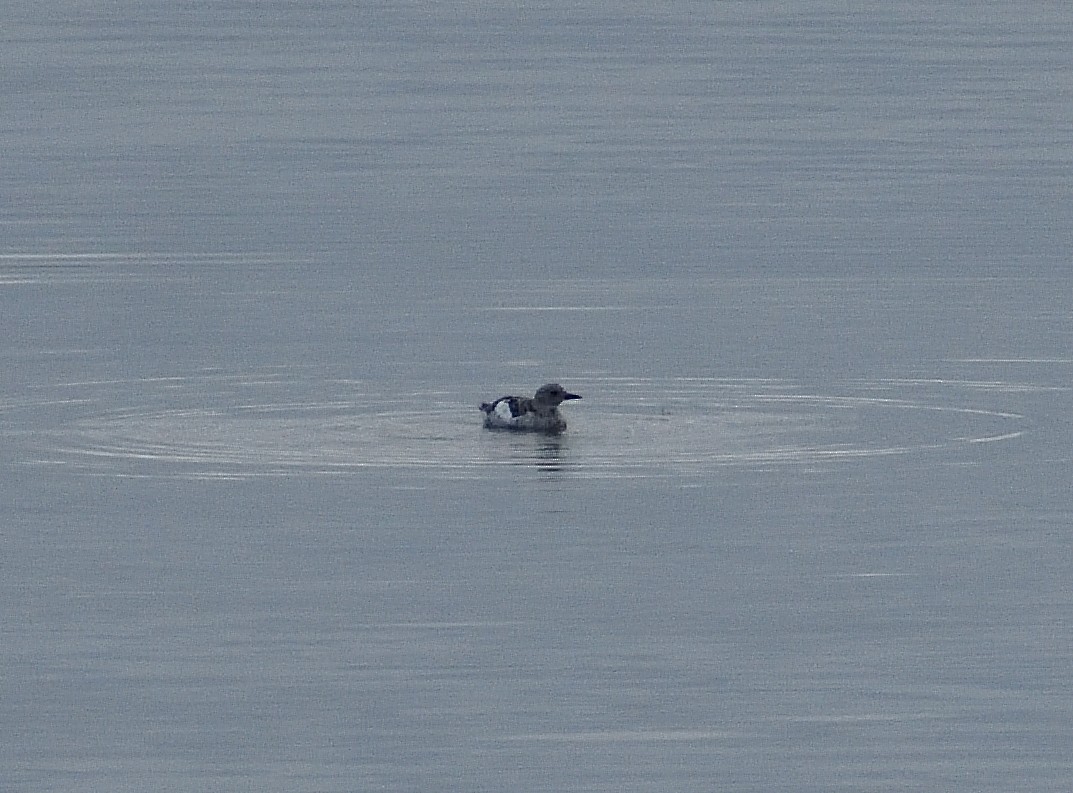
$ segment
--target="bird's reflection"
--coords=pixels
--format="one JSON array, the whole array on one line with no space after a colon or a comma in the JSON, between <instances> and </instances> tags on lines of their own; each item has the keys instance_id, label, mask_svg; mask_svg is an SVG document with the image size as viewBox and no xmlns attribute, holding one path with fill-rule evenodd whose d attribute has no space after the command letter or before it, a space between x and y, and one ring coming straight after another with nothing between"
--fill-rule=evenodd
<instances>
[{"instance_id":1,"label":"bird's reflection","mask_svg":"<svg viewBox=\"0 0 1073 793\"><path fill-rule=\"evenodd\" d=\"M514 435L510 440L511 461L514 466L532 466L544 472L560 472L566 469L568 443L563 436L556 434L543 435L527 433Z\"/></svg>"},{"instance_id":2,"label":"bird's reflection","mask_svg":"<svg viewBox=\"0 0 1073 793\"><path fill-rule=\"evenodd\" d=\"M538 444L533 462L538 469L550 472L558 472L563 470L563 460L564 442L562 437L557 435L541 438Z\"/></svg>"}]
</instances>

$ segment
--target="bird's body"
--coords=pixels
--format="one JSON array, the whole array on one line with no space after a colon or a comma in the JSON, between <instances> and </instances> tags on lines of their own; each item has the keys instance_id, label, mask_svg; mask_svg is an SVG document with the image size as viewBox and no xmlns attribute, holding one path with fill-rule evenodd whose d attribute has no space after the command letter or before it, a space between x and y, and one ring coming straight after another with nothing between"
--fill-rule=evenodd
<instances>
[{"instance_id":1,"label":"bird's body","mask_svg":"<svg viewBox=\"0 0 1073 793\"><path fill-rule=\"evenodd\" d=\"M559 433L566 429L566 423L557 410L562 401L580 399L580 396L568 392L559 384L548 384L541 387L532 398L512 396L504 396L492 402L481 403L480 408L485 414L484 427L491 429L502 429L554 433Z\"/></svg>"}]
</instances>

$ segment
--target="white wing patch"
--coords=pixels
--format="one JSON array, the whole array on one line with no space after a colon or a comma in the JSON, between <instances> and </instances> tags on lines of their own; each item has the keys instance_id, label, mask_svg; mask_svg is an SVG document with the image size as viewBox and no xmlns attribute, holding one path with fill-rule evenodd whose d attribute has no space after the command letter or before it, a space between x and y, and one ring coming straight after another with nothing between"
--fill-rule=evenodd
<instances>
[{"instance_id":1,"label":"white wing patch","mask_svg":"<svg viewBox=\"0 0 1073 793\"><path fill-rule=\"evenodd\" d=\"M492 415L501 422L506 423L510 423L513 418L509 402L509 400L501 400L495 407Z\"/></svg>"}]
</instances>

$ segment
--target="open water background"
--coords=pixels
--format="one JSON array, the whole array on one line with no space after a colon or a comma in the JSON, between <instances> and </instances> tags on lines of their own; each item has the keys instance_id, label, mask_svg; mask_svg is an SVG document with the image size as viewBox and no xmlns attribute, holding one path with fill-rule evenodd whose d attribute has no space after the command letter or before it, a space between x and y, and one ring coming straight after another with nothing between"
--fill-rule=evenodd
<instances>
[{"instance_id":1,"label":"open water background","mask_svg":"<svg viewBox=\"0 0 1073 793\"><path fill-rule=\"evenodd\" d=\"M828 791L835 790L1068 791L1073 783L1073 545L1071 188L1073 183L1073 11L1060 4L592 3L482 3L20 3L0 15L0 717L0 788L17 791ZM554 379L585 397L564 408L571 428L557 439L482 431L476 403Z\"/></svg>"}]
</instances>

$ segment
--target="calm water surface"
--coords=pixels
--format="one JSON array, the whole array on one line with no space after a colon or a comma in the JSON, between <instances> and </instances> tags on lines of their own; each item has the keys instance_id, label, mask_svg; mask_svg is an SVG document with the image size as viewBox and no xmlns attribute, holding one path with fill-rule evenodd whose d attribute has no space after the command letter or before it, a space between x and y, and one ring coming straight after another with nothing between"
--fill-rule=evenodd
<instances>
[{"instance_id":1,"label":"calm water surface","mask_svg":"<svg viewBox=\"0 0 1073 793\"><path fill-rule=\"evenodd\" d=\"M5 204L0 213L0 662L0 788L23 791L353 791L1068 790L1073 778L1073 630L1070 626L1073 281L1069 273L1073 11L899 6L852 12L830 3L591 4L510 9L403 4L114 5L11 12L1 35ZM563 408L571 427L559 438L484 432L476 403L556 379L585 397Z\"/></svg>"}]
</instances>

